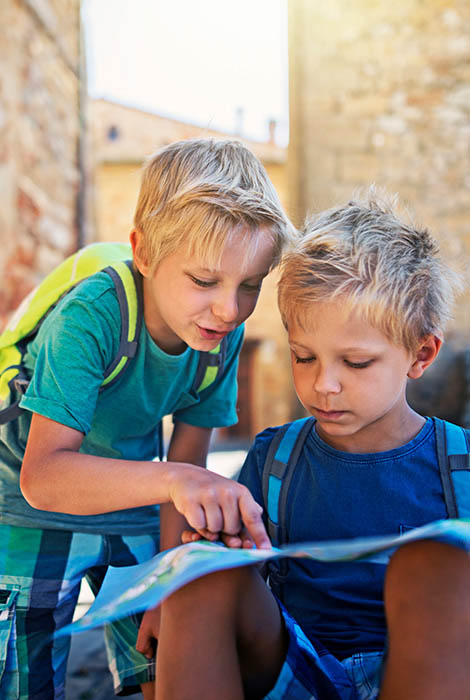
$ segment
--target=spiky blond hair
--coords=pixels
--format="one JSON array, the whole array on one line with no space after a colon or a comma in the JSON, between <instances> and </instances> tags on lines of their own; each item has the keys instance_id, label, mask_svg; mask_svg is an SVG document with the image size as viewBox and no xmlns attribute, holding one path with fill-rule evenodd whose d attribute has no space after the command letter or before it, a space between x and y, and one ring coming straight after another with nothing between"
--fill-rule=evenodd
<instances>
[{"instance_id":1,"label":"spiky blond hair","mask_svg":"<svg viewBox=\"0 0 470 700\"><path fill-rule=\"evenodd\" d=\"M461 288L461 279L458 273L442 260L437 242L426 229L418 228L397 215L398 199L371 187L363 198L323 212L307 221L300 239L282 261L278 297L281 314L286 327L292 319L306 327L312 303L341 300L350 310L361 313L371 325L379 329L393 342L410 350L415 349L427 334L441 335L451 315L456 291Z\"/></svg>"}]
</instances>

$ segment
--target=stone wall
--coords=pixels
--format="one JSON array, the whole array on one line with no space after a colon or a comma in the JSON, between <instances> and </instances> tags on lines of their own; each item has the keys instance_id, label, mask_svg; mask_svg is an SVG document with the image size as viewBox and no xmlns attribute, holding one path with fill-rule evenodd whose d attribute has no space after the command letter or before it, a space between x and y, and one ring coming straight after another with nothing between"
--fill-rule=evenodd
<instances>
[{"instance_id":1,"label":"stone wall","mask_svg":"<svg viewBox=\"0 0 470 700\"><path fill-rule=\"evenodd\" d=\"M81 192L80 52L79 0L3 0L0 4L0 62L3 68L0 84L0 244L2 252L0 259L0 321L44 275L79 244L81 229L77 222L82 219L80 210Z\"/></svg>"},{"instance_id":2,"label":"stone wall","mask_svg":"<svg viewBox=\"0 0 470 700\"><path fill-rule=\"evenodd\" d=\"M291 213L299 222L307 211L315 211L348 199L356 188L375 182L400 195L416 214L439 238L443 248L453 256L468 261L470 254L470 173L469 169L470 115L470 64L469 59L470 5L467 0L401 0L397 3L374 0L289 0L290 118L289 176ZM455 327L470 335L469 295L459 305Z\"/></svg>"}]
</instances>

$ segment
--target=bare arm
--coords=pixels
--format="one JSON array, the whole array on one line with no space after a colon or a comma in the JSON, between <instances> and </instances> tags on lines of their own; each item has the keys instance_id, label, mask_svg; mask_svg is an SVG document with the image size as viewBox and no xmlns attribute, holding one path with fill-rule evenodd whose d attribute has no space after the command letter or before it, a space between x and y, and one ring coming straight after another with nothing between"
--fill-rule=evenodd
<instances>
[{"instance_id":1,"label":"bare arm","mask_svg":"<svg viewBox=\"0 0 470 700\"><path fill-rule=\"evenodd\" d=\"M261 518L260 509L245 487L199 467L183 462L162 462L121 460L83 454L79 452L83 437L82 433L37 414L33 414L27 446L21 471L20 487L27 501L35 508L80 515L90 515L140 506L172 502L193 528L200 531L239 533L243 521L259 548L270 546Z\"/></svg>"}]
</instances>

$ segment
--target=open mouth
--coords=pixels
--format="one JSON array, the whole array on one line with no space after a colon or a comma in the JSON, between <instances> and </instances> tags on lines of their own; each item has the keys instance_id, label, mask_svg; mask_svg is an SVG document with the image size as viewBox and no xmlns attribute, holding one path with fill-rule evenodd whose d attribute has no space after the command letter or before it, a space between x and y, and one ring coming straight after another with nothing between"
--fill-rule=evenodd
<instances>
[{"instance_id":1,"label":"open mouth","mask_svg":"<svg viewBox=\"0 0 470 700\"><path fill-rule=\"evenodd\" d=\"M207 328L201 326L197 326L203 338L208 339L217 339L219 340L226 336L229 332L229 330L219 330Z\"/></svg>"}]
</instances>

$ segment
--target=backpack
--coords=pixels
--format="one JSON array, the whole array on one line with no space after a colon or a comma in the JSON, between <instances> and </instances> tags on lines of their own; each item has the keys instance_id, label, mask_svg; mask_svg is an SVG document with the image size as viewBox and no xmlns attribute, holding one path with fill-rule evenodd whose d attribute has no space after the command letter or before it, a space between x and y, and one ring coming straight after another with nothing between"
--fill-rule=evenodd
<instances>
[{"instance_id":1,"label":"backpack","mask_svg":"<svg viewBox=\"0 0 470 700\"><path fill-rule=\"evenodd\" d=\"M293 422L280 428L276 433L270 445L263 468L262 483L264 502L267 514L267 525L268 533L274 546L287 543L286 515L288 491L296 463L301 452L306 438L315 423L315 418L308 417ZM433 418L435 426L438 462L446 506L449 518L470 518L470 431L454 424L437 418Z\"/></svg>"},{"instance_id":2,"label":"backpack","mask_svg":"<svg viewBox=\"0 0 470 700\"><path fill-rule=\"evenodd\" d=\"M19 403L30 381L22 364L27 345L34 337L43 321L59 300L81 282L99 271L103 271L110 275L116 288L120 311L121 323L120 343L115 357L106 370L101 390L115 383L135 356L143 318L143 304L142 277L133 265L130 245L121 243L92 243L66 259L45 278L23 301L10 319L0 338L0 405L8 403L0 412L0 425L16 419L24 409L19 408ZM192 390L199 394L212 385L218 375L223 371L227 342L225 337L217 347L207 352L200 352ZM16 392L20 394L20 398L10 403L11 395Z\"/></svg>"}]
</instances>

